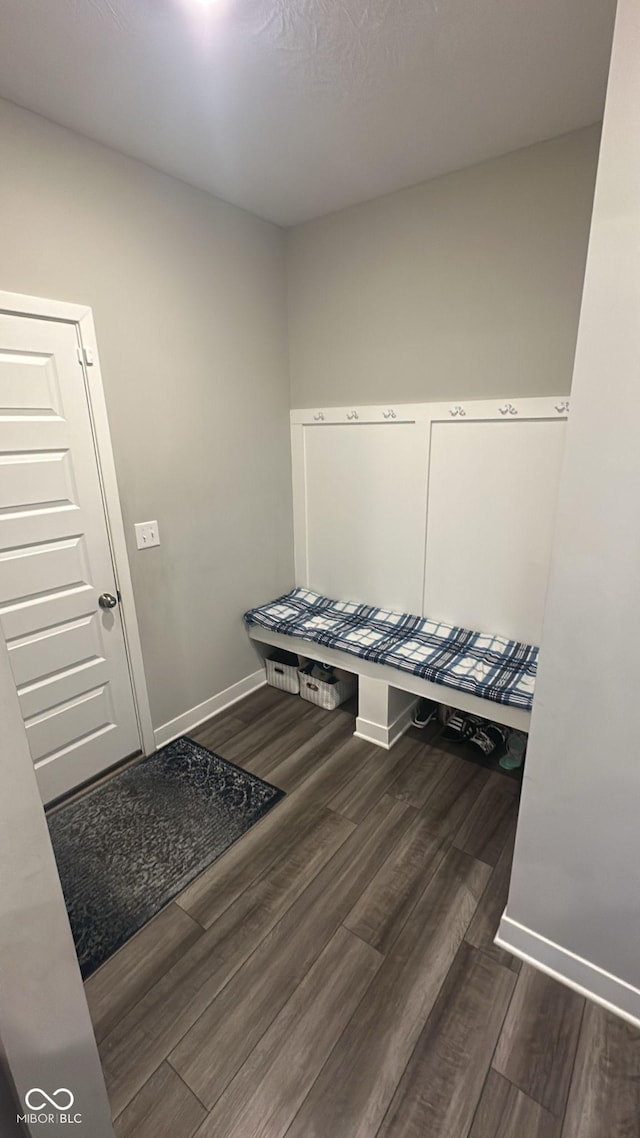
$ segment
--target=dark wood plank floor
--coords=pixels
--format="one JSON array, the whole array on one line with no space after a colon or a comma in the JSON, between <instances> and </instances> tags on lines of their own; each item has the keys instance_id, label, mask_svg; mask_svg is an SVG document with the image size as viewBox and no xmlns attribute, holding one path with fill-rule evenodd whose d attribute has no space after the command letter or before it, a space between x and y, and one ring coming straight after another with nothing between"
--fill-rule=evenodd
<instances>
[{"instance_id":1,"label":"dark wood plank floor","mask_svg":"<svg viewBox=\"0 0 640 1138\"><path fill-rule=\"evenodd\" d=\"M518 799L518 782L466 760L432 728L410 732L388 753L353 737L354 721L349 711L327 712L265 687L192 733L198 741L283 788L288 796L87 982L86 989L104 1067L118 1138L521 1138L636 1138L640 1131L640 1032L493 946L493 936L506 901Z\"/></svg>"}]
</instances>

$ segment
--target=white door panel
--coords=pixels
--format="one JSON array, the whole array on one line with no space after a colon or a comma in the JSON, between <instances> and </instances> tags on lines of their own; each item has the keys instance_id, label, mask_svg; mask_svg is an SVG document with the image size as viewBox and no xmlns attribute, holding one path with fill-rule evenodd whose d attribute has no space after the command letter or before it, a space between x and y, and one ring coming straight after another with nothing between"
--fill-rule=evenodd
<instances>
[{"instance_id":1,"label":"white door panel","mask_svg":"<svg viewBox=\"0 0 640 1138\"><path fill-rule=\"evenodd\" d=\"M108 665L102 656L79 664L36 681L18 687L19 702L25 721L83 695L89 690L109 682Z\"/></svg>"},{"instance_id":2,"label":"white door panel","mask_svg":"<svg viewBox=\"0 0 640 1138\"><path fill-rule=\"evenodd\" d=\"M19 512L26 507L41 506L43 484L46 484L51 505L67 506L72 505L74 496L71 475L69 451L51 451L40 453L14 453L0 455L0 467L11 466L11 478L0 481L0 509L4 511Z\"/></svg>"},{"instance_id":3,"label":"white door panel","mask_svg":"<svg viewBox=\"0 0 640 1138\"><path fill-rule=\"evenodd\" d=\"M83 536L75 536L62 540L13 548L0 552L0 596L10 597L14 603L44 594L49 594L58 589L87 582L89 574Z\"/></svg>"},{"instance_id":4,"label":"white door panel","mask_svg":"<svg viewBox=\"0 0 640 1138\"><path fill-rule=\"evenodd\" d=\"M33 532L32 513L36 510L39 520L39 533L42 543L47 543L77 535L82 526L79 509L76 505L60 506L56 504L45 503L16 510L14 509L0 510L0 522L11 519L12 526L0 526L0 550L20 548L28 545ZM2 478L2 469L0 465L0 481Z\"/></svg>"},{"instance_id":5,"label":"white door panel","mask_svg":"<svg viewBox=\"0 0 640 1138\"><path fill-rule=\"evenodd\" d=\"M87 737L99 732L111 731L114 727L114 710L112 706L108 686L103 684L39 715L26 720L27 735L33 759L37 763L41 759L56 755L64 748L82 743Z\"/></svg>"},{"instance_id":6,"label":"white door panel","mask_svg":"<svg viewBox=\"0 0 640 1138\"><path fill-rule=\"evenodd\" d=\"M96 611L96 592L90 585L82 584L28 600L0 605L0 626L8 643L20 637L68 620L72 620Z\"/></svg>"},{"instance_id":7,"label":"white door panel","mask_svg":"<svg viewBox=\"0 0 640 1138\"><path fill-rule=\"evenodd\" d=\"M117 595L83 372L78 360L76 328L73 324L0 314L0 627L7 642L34 764L45 801L59 795L140 748L137 721L119 608L103 611L97 603L102 592Z\"/></svg>"},{"instance_id":8,"label":"white door panel","mask_svg":"<svg viewBox=\"0 0 640 1138\"><path fill-rule=\"evenodd\" d=\"M11 662L16 683L20 689L23 684L31 683L80 664L101 658L101 638L99 630L97 612L88 616L25 637L13 642L11 646Z\"/></svg>"},{"instance_id":9,"label":"white door panel","mask_svg":"<svg viewBox=\"0 0 640 1138\"><path fill-rule=\"evenodd\" d=\"M37 352L20 354L12 351L0 351L0 405L4 410L4 415L18 417L36 414L40 416L61 416L61 403L55 362L52 356Z\"/></svg>"}]
</instances>

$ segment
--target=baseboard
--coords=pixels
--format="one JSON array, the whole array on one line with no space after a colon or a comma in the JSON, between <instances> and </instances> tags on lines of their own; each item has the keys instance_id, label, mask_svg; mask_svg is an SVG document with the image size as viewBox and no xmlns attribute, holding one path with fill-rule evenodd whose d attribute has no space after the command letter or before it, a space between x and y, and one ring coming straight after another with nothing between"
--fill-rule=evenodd
<instances>
[{"instance_id":1,"label":"baseboard","mask_svg":"<svg viewBox=\"0 0 640 1138\"><path fill-rule=\"evenodd\" d=\"M498 946L633 1024L640 1028L640 990L511 919L505 911L495 941Z\"/></svg>"},{"instance_id":2,"label":"baseboard","mask_svg":"<svg viewBox=\"0 0 640 1138\"><path fill-rule=\"evenodd\" d=\"M177 717L154 730L154 736L156 747L160 747L193 729L206 720L225 710L246 696L266 683L264 668L260 669Z\"/></svg>"},{"instance_id":3,"label":"baseboard","mask_svg":"<svg viewBox=\"0 0 640 1138\"><path fill-rule=\"evenodd\" d=\"M356 728L354 735L359 738L389 750L407 730L412 721L415 704L413 701L392 723L386 726L370 721L358 716L356 720Z\"/></svg>"}]
</instances>

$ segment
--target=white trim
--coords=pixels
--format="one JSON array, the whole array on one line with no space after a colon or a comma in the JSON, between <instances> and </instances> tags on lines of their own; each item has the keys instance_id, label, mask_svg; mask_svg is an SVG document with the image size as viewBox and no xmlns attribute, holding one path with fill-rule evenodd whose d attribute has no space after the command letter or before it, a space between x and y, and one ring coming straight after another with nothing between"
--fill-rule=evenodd
<instances>
[{"instance_id":1,"label":"white trim","mask_svg":"<svg viewBox=\"0 0 640 1138\"><path fill-rule=\"evenodd\" d=\"M356 725L355 736L384 748L390 750L408 729L412 722L415 704L413 703L406 708L387 726L372 722L359 716L356 719Z\"/></svg>"},{"instance_id":2,"label":"white trim","mask_svg":"<svg viewBox=\"0 0 640 1138\"><path fill-rule=\"evenodd\" d=\"M76 324L79 346L90 354L91 367L82 364L89 408L94 434L96 457L102 488L106 520L116 581L121 599L121 613L127 657L130 674L141 749L149 755L155 749L154 736L137 618L123 523L96 336L92 310L86 306L0 291L0 311L6 314L53 320Z\"/></svg>"},{"instance_id":3,"label":"white trim","mask_svg":"<svg viewBox=\"0 0 640 1138\"><path fill-rule=\"evenodd\" d=\"M0 291L0 312L8 314L17 314L40 318L59 320L65 322L79 323L87 314L91 314L91 309L86 306L71 302L60 301L3 291Z\"/></svg>"},{"instance_id":4,"label":"white trim","mask_svg":"<svg viewBox=\"0 0 640 1138\"><path fill-rule=\"evenodd\" d=\"M528 928L511 919L505 910L495 940L496 945L584 996L625 1019L636 1027L640 1027L640 990Z\"/></svg>"},{"instance_id":5,"label":"white trim","mask_svg":"<svg viewBox=\"0 0 640 1138\"><path fill-rule=\"evenodd\" d=\"M90 410L94 428L96 447L105 503L105 511L118 587L121 599L121 615L141 741L143 751L148 754L153 751L154 737L135 602L120 502L95 330L92 312L88 308L78 323L80 346L92 354L92 367L83 366Z\"/></svg>"},{"instance_id":6,"label":"white trim","mask_svg":"<svg viewBox=\"0 0 640 1138\"><path fill-rule=\"evenodd\" d=\"M432 421L506 420L539 418L564 419L568 418L569 398L566 394L547 397L515 398L506 397L499 400L453 400L446 402L410 404L363 405L327 408L295 409L290 412L290 421L292 425L321 427L329 424L346 423L356 426L362 423L380 422L390 424Z\"/></svg>"},{"instance_id":7,"label":"white trim","mask_svg":"<svg viewBox=\"0 0 640 1138\"><path fill-rule=\"evenodd\" d=\"M252 624L248 629L249 636L253 639L271 646L306 656L310 655L319 662L333 665L354 674L385 682L390 686L405 692L424 697L529 733L531 712L497 703L451 688L431 682L388 665L376 664L351 654L324 647L313 642L270 631Z\"/></svg>"},{"instance_id":8,"label":"white trim","mask_svg":"<svg viewBox=\"0 0 640 1138\"><path fill-rule=\"evenodd\" d=\"M318 427L329 424L344 423L355 425L374 422L407 423L415 422L419 417L424 404L397 404L393 407L386 405L362 405L315 409L295 409L290 412L290 423ZM388 414L393 411L393 418Z\"/></svg>"},{"instance_id":9,"label":"white trim","mask_svg":"<svg viewBox=\"0 0 640 1138\"><path fill-rule=\"evenodd\" d=\"M266 684L265 670L262 668L161 726L154 731L155 746L160 747L192 729L208 719L224 711L249 694Z\"/></svg>"},{"instance_id":10,"label":"white trim","mask_svg":"<svg viewBox=\"0 0 640 1138\"><path fill-rule=\"evenodd\" d=\"M294 473L292 484L293 530L295 536L294 545L294 565L295 581L300 582L306 582L308 577L308 547L307 502L306 453L304 429L302 425L292 423L291 435L292 469ZM294 472L300 472L300 476L296 477Z\"/></svg>"}]
</instances>

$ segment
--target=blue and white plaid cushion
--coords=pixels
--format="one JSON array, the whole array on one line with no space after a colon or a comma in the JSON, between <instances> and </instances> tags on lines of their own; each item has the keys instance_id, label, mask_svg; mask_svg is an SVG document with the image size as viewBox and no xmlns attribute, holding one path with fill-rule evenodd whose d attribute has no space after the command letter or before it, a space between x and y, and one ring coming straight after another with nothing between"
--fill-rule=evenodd
<instances>
[{"instance_id":1,"label":"blue and white plaid cushion","mask_svg":"<svg viewBox=\"0 0 640 1138\"><path fill-rule=\"evenodd\" d=\"M244 621L278 633L317 643L329 648L354 654L372 662L389 665L447 687L463 690L484 699L527 710L532 707L538 652L538 648L500 637L467 630L430 619L351 602L335 601L307 589L297 588L269 604L247 611Z\"/></svg>"}]
</instances>

